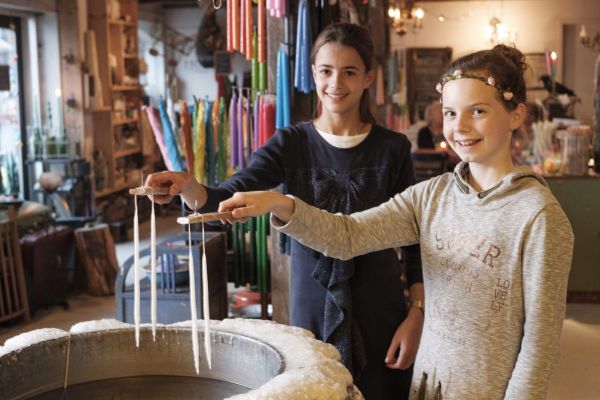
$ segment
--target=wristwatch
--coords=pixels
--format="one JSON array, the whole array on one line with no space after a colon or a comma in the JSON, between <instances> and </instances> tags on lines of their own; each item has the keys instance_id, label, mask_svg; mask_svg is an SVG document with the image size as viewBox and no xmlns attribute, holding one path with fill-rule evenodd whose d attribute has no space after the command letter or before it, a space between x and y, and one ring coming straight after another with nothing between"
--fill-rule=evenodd
<instances>
[{"instance_id":1,"label":"wristwatch","mask_svg":"<svg viewBox=\"0 0 600 400\"><path fill-rule=\"evenodd\" d=\"M424 315L425 307L424 300L420 299L415 299L417 300L410 300L409 305L411 307L417 308L421 310L423 313Z\"/></svg>"}]
</instances>

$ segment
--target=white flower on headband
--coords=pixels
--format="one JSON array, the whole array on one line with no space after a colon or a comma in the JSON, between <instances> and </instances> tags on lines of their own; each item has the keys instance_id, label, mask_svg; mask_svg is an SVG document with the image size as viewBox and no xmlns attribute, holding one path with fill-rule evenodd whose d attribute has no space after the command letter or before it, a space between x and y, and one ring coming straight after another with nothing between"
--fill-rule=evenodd
<instances>
[{"instance_id":1,"label":"white flower on headband","mask_svg":"<svg viewBox=\"0 0 600 400\"><path fill-rule=\"evenodd\" d=\"M491 76L490 75L487 79L487 84L490 86L495 87L496 84L495 79Z\"/></svg>"},{"instance_id":2,"label":"white flower on headband","mask_svg":"<svg viewBox=\"0 0 600 400\"><path fill-rule=\"evenodd\" d=\"M504 100L509 101L513 98L513 93L508 91L504 91L506 92L503 92L503 96Z\"/></svg>"},{"instance_id":3,"label":"white flower on headband","mask_svg":"<svg viewBox=\"0 0 600 400\"><path fill-rule=\"evenodd\" d=\"M442 92L442 84L438 82L436 86L436 88L437 92L441 94Z\"/></svg>"},{"instance_id":4,"label":"white flower on headband","mask_svg":"<svg viewBox=\"0 0 600 400\"><path fill-rule=\"evenodd\" d=\"M459 78L459 80L462 75L462 70L458 69L453 72L453 76Z\"/></svg>"}]
</instances>

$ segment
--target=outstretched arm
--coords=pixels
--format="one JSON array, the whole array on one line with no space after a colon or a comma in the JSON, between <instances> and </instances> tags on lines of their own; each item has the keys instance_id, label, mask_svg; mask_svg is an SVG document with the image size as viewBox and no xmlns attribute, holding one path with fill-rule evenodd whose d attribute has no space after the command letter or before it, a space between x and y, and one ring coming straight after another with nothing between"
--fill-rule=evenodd
<instances>
[{"instance_id":1,"label":"outstretched arm","mask_svg":"<svg viewBox=\"0 0 600 400\"><path fill-rule=\"evenodd\" d=\"M169 194L162 196L157 195L149 196L151 200L159 204L165 204L170 202L175 195L180 195L190 209L200 208L204 206L207 200L207 192L205 187L196 181L192 174L185 172L180 172L164 171L148 175L145 185L153 188L162 187L169 187Z\"/></svg>"},{"instance_id":2,"label":"outstretched arm","mask_svg":"<svg viewBox=\"0 0 600 400\"><path fill-rule=\"evenodd\" d=\"M233 210L233 216L237 221L269 212L273 213L272 222L273 226L304 244L328 256L344 260L375 251L418 243L419 237L418 226L413 208L414 198L414 191L411 188L377 207L350 215L334 214L312 207L297 198L273 192L259 192L237 193L230 199L220 203L219 211Z\"/></svg>"}]
</instances>

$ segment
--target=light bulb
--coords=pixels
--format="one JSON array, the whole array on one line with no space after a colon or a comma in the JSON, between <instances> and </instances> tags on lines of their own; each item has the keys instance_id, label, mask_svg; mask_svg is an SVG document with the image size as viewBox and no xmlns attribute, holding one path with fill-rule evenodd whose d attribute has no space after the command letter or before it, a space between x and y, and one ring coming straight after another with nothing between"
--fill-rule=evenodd
<instances>
[{"instance_id":1,"label":"light bulb","mask_svg":"<svg viewBox=\"0 0 600 400\"><path fill-rule=\"evenodd\" d=\"M425 11L421 8L417 8L412 10L412 14L415 18L419 19L419 20L424 18L425 14Z\"/></svg>"}]
</instances>

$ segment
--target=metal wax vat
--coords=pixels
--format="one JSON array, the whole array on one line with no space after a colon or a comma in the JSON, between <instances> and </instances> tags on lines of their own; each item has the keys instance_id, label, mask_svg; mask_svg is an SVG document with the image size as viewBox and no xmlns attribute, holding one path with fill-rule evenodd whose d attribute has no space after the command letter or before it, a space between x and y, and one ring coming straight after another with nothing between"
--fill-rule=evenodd
<instances>
[{"instance_id":1,"label":"metal wax vat","mask_svg":"<svg viewBox=\"0 0 600 400\"><path fill-rule=\"evenodd\" d=\"M157 327L156 341L153 341L151 329L146 327L141 328L140 347L135 346L134 330L129 328L76 333L23 347L0 356L0 400L25 399L183 399L221 399L259 387L280 373L284 367L284 360L280 353L270 345L243 335L221 331L212 331L212 369L208 369L202 348L203 332L199 332L200 354L200 374L196 376L192 354L191 332L188 327ZM68 384L64 392L65 372Z\"/></svg>"}]
</instances>

